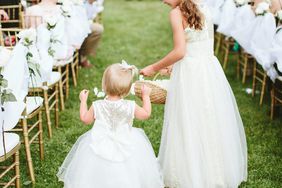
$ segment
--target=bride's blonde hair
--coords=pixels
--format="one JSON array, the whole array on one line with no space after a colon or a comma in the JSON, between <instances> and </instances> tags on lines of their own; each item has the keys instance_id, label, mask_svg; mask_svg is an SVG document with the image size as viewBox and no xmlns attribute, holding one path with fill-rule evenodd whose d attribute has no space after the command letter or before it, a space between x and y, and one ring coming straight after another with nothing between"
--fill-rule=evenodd
<instances>
[{"instance_id":1,"label":"bride's blonde hair","mask_svg":"<svg viewBox=\"0 0 282 188\"><path fill-rule=\"evenodd\" d=\"M127 68L124 67L117 63L118 64L113 64L107 67L105 71L104 72L102 80L102 87L104 92L108 95L123 97L125 97L129 94L133 81L133 79L137 71L137 69L135 66L131 66Z\"/></svg>"},{"instance_id":2,"label":"bride's blonde hair","mask_svg":"<svg viewBox=\"0 0 282 188\"><path fill-rule=\"evenodd\" d=\"M179 7L183 15L186 20L189 27L198 30L202 30L203 26L203 22L204 18L203 14L202 14L197 5L193 0L181 0Z\"/></svg>"}]
</instances>

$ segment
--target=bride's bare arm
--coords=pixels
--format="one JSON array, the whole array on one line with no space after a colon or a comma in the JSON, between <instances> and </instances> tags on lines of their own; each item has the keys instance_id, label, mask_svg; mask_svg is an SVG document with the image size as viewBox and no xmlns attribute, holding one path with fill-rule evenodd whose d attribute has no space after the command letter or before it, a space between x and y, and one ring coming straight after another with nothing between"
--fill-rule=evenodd
<instances>
[{"instance_id":1,"label":"bride's bare arm","mask_svg":"<svg viewBox=\"0 0 282 188\"><path fill-rule=\"evenodd\" d=\"M157 62L145 68L140 72L146 76L151 76L152 72L156 72L171 65L172 65L184 57L185 53L185 34L183 30L182 18L182 14L179 8L174 8L170 13L170 20L172 28L173 34L173 38L174 46L172 50L163 58Z\"/></svg>"}]
</instances>

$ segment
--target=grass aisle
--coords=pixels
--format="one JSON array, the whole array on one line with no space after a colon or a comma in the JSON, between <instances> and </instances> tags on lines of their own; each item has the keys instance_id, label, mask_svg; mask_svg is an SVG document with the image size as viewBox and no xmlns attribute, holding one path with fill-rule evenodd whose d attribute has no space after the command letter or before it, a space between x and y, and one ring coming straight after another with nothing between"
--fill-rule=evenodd
<instances>
[{"instance_id":1,"label":"grass aisle","mask_svg":"<svg viewBox=\"0 0 282 188\"><path fill-rule=\"evenodd\" d=\"M77 88L71 87L70 97L66 104L66 110L60 113L60 128L54 131L54 139L48 140L45 126L44 140L45 138L45 160L41 162L35 150L33 153L33 157L37 182L35 188L55 188L64 186L57 181L56 175L58 168L62 163L65 157L78 137L91 128L83 125L79 120L79 104L78 95L80 91L85 88L91 90L96 86L100 87L100 84L103 71L107 65L118 62L122 59L141 68L153 62L164 55L170 50L172 45L170 28L168 20L168 8L158 1L136 1L114 0L106 0L105 9L103 16L105 31L102 42L99 48L97 57L92 61L96 66L89 70L81 69L79 77L79 83ZM249 151L249 177L248 182L241 187L268 188L281 187L282 179L282 143L281 118L271 123L268 116L268 103L261 108L258 104L258 98L253 99L242 91L243 86L235 77L234 67L230 66L227 72L227 76L234 91L240 110L246 130ZM163 117L163 106L153 106L153 111L152 118L146 122L136 121L135 126L143 128L148 136L153 145L156 154L159 148ZM28 181L23 146L21 152L21 165L22 183ZM94 97L91 91L89 104ZM26 185L25 187L31 187L31 185Z\"/></svg>"}]
</instances>

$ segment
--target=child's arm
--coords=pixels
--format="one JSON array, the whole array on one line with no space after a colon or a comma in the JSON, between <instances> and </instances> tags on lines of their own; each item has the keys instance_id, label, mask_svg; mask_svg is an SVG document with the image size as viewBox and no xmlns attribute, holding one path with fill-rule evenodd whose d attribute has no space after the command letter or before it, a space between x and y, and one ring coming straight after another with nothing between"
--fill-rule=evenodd
<instances>
[{"instance_id":1,"label":"child's arm","mask_svg":"<svg viewBox=\"0 0 282 188\"><path fill-rule=\"evenodd\" d=\"M95 119L94 114L94 110L92 105L89 109L88 111L87 107L88 109L87 105L87 101L89 92L88 90L82 90L80 94L80 102L81 100L80 109L80 117L81 121L85 124L89 124L93 123L94 119Z\"/></svg>"},{"instance_id":2,"label":"child's arm","mask_svg":"<svg viewBox=\"0 0 282 188\"><path fill-rule=\"evenodd\" d=\"M157 62L142 69L140 73L146 76L151 76L155 74L155 72L156 72L171 65L172 65L184 57L186 49L185 34L183 30L182 14L179 8L174 8L170 13L170 20L173 32L173 36L174 46L173 50L169 53L162 59Z\"/></svg>"},{"instance_id":3,"label":"child's arm","mask_svg":"<svg viewBox=\"0 0 282 188\"><path fill-rule=\"evenodd\" d=\"M144 85L142 87L142 97L143 105L141 108L140 106L136 104L135 111L135 118L139 119L140 120L144 120L148 119L151 115L151 103L150 98L151 88L148 87Z\"/></svg>"}]
</instances>

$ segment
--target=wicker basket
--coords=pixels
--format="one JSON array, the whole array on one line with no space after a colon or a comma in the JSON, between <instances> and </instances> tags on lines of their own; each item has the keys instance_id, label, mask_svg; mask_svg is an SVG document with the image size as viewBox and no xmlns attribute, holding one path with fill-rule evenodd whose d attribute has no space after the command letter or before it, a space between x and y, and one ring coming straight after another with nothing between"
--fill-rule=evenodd
<instances>
[{"instance_id":1,"label":"wicker basket","mask_svg":"<svg viewBox=\"0 0 282 188\"><path fill-rule=\"evenodd\" d=\"M167 93L167 91L163 88L159 86L152 81L136 81L135 84L134 89L136 97L137 95L141 100L142 98L142 93L141 89L143 85L145 85L150 88L152 89L152 91L150 95L151 102L154 104L165 104Z\"/></svg>"}]
</instances>

